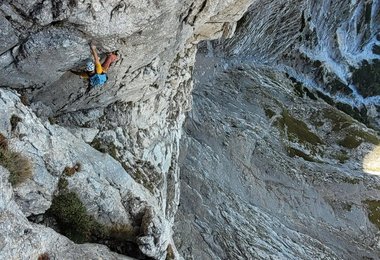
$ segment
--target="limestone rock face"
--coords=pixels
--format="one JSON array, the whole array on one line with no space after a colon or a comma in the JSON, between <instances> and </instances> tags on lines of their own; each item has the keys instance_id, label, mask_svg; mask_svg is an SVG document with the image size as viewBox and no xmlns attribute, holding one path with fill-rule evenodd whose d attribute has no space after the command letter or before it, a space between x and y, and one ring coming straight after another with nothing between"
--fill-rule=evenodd
<instances>
[{"instance_id":1,"label":"limestone rock face","mask_svg":"<svg viewBox=\"0 0 380 260\"><path fill-rule=\"evenodd\" d=\"M235 259L298 258L307 259L376 258L379 254L379 241L376 215L379 203L378 161L378 137L375 132L332 106L334 100L346 105L352 105L355 116L373 128L379 125L377 75L367 77L366 70L376 72L379 40L379 1L322 1L186 0L182 1L164 0L2 0L0 6L0 135L7 138L9 149L26 156L32 165L33 174L25 183L11 187L8 181L11 171L0 166L0 255L6 258L36 258L45 253L56 259L128 259L128 255L144 259ZM86 214L97 226L96 241L109 247L96 244L76 244L58 233L58 217L51 216L55 200L63 190L75 195ZM89 45L92 41L103 61L110 51L119 51L119 60L109 69L107 84L100 88L88 88L88 82L69 71L81 71L90 57ZM196 56L198 44L208 45L207 53ZM106 233L107 228L117 236L112 242ZM197 86L193 102L192 93L194 81ZM173 225L177 218L175 235L173 239ZM228 40L236 32L236 38Z\"/></svg>"},{"instance_id":2,"label":"limestone rock face","mask_svg":"<svg viewBox=\"0 0 380 260\"><path fill-rule=\"evenodd\" d=\"M41 122L31 110L22 105L15 94L1 89L1 111L4 116L0 131L8 138L11 149L20 152L32 160L33 174L31 179L14 189L15 199L23 214L24 218L45 213L51 205L53 195L57 192L59 179L65 176L65 169L78 163L82 166L78 173L68 178L68 190L76 193L87 209L87 212L99 222L105 225L115 224L136 226L144 214L151 214L152 210L159 216L164 215L157 199L140 185L136 183L120 164L107 154L103 154L93 148L82 140L75 137L66 129L56 125L51 125L47 122ZM158 221L152 216L146 220L145 226L154 221L161 231L152 235L149 229L142 233L142 238L153 238L163 244L164 250L155 244L148 246L156 248L155 255L160 255L165 250L170 237L171 226L163 217ZM12 129L10 117L18 116L20 122ZM13 247L10 243L7 247Z\"/></svg>"},{"instance_id":3,"label":"limestone rock face","mask_svg":"<svg viewBox=\"0 0 380 260\"><path fill-rule=\"evenodd\" d=\"M238 24L233 39L205 43L196 58L193 108L185 122L180 158L181 172L181 197L179 211L176 217L175 240L179 252L187 259L377 259L380 254L379 239L379 144L379 90L375 83L378 71L379 47L379 1L256 1Z\"/></svg>"},{"instance_id":4,"label":"limestone rock face","mask_svg":"<svg viewBox=\"0 0 380 260\"><path fill-rule=\"evenodd\" d=\"M106 1L73 1L69 0L53 1L3 1L0 5L1 13L0 17L3 25L0 54L1 79L3 85L20 88L28 88L29 97L34 101L41 101L53 109L53 114L86 108L103 107L119 100L134 102L153 95L163 88L172 62L180 52L201 40L219 38L227 24L233 25L246 11L253 0L205 1L122 1L118 0ZM68 70L80 70L91 56L87 43L92 42L97 45L102 58L109 51L119 50L120 59L109 72L109 82L104 89L84 94L88 85Z\"/></svg>"},{"instance_id":5,"label":"limestone rock face","mask_svg":"<svg viewBox=\"0 0 380 260\"><path fill-rule=\"evenodd\" d=\"M172 227L179 200L179 145L185 113L191 108L192 75L197 43L202 40L231 36L239 19L254 0L170 1L71 0L43 1L6 0L0 3L0 83L1 122L0 133L7 138L11 148L30 158L33 166L33 177L25 183L13 188L14 200L21 211L20 216L32 219L41 218L51 206L53 198L59 193L59 180L65 177L68 182L67 189L77 195L91 217L103 225L127 225L138 231L132 242L138 247L141 257L164 258L170 253L170 257L179 257L172 239ZM100 56L103 60L108 52L118 50L119 59L109 70L107 84L99 89L88 89L88 82L69 71L81 71L90 57L89 42L96 45ZM80 170L67 177L65 170L80 164ZM15 251L11 244L5 242L6 250ZM27 250L23 253L33 258L35 254ZM46 248L50 246L40 241L41 247ZM102 257L113 259L106 254ZM50 250L55 254L60 250ZM21 95L16 94L12 89L18 91ZM12 123L12 118L18 119Z\"/></svg>"},{"instance_id":6,"label":"limestone rock face","mask_svg":"<svg viewBox=\"0 0 380 260\"><path fill-rule=\"evenodd\" d=\"M267 259L271 258L290 259L308 259L377 258L380 252L378 223L370 206L372 201L379 201L379 169L365 160L379 163L379 158L374 159L380 140L375 132L310 93L308 97L300 97L290 80L283 75L264 68L245 66L223 70L222 59L206 57L199 53L197 60L195 78L199 80L194 89L193 109L185 122L180 160L181 170L181 199L174 232L176 246L185 259Z\"/></svg>"},{"instance_id":7,"label":"limestone rock face","mask_svg":"<svg viewBox=\"0 0 380 260\"><path fill-rule=\"evenodd\" d=\"M8 176L9 172L4 168L0 166L0 185L1 189L0 204L1 215L0 226L2 231L0 235L1 255L2 258L17 258L22 259L31 258L36 259L40 256L45 254L51 259L71 259L75 258L90 259L106 258L109 259L134 259L111 252L108 248L102 245L90 244L86 244L78 245L51 229L43 226L30 223L18 206L15 202L12 187L8 181Z\"/></svg>"},{"instance_id":8,"label":"limestone rock face","mask_svg":"<svg viewBox=\"0 0 380 260\"><path fill-rule=\"evenodd\" d=\"M324 0L317 3L301 0L292 2L279 0L280 1L257 1L251 6L249 11L240 22L235 37L224 42L220 45L221 55L225 55L237 62L241 62L245 64L260 64L268 66L277 71L287 73L293 80L301 83L335 101L341 107L356 107L362 122L374 128L380 129L380 87L374 82L379 82L380 37L379 4L378 0L370 1L353 1L349 2Z\"/></svg>"},{"instance_id":9,"label":"limestone rock face","mask_svg":"<svg viewBox=\"0 0 380 260\"><path fill-rule=\"evenodd\" d=\"M2 54L17 44L18 40L17 36L15 34L9 21L3 17L1 15L0 21L2 25L2 29L0 33L2 39L0 53Z\"/></svg>"}]
</instances>

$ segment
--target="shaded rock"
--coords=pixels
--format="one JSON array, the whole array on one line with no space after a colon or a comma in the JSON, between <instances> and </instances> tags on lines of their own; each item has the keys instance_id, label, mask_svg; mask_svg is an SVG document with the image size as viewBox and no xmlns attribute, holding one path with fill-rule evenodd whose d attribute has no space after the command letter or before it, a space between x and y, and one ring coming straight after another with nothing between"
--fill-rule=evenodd
<instances>
[{"instance_id":1,"label":"shaded rock","mask_svg":"<svg viewBox=\"0 0 380 260\"><path fill-rule=\"evenodd\" d=\"M194 92L194 107L184 125L185 133L180 157L181 173L181 198L174 231L174 239L181 255L188 259L234 259L242 257L248 259L287 258L315 259L368 258L376 258L379 253L377 227L371 223L366 200L378 200L379 178L368 171L372 164L364 162L366 156L370 161L373 156L368 156L380 143L375 132L327 104L323 100L297 96L292 89L292 82L283 75L265 67L242 66L225 70L219 65L222 59L205 57L200 53L197 58L196 73L197 82ZM358 146L353 149L340 143L343 136L349 136L353 129L360 131L362 136L373 135L374 139L357 137ZM314 142L319 139L324 142Z\"/></svg>"},{"instance_id":2,"label":"shaded rock","mask_svg":"<svg viewBox=\"0 0 380 260\"><path fill-rule=\"evenodd\" d=\"M0 34L0 55L1 55L6 51L10 49L15 46L18 42L18 38L15 33L13 28L9 21L2 15L0 15L0 22L2 29L1 27Z\"/></svg>"},{"instance_id":3,"label":"shaded rock","mask_svg":"<svg viewBox=\"0 0 380 260\"><path fill-rule=\"evenodd\" d=\"M32 82L27 85L40 84L50 84L53 82L67 71L75 67L78 62L90 56L88 54L84 56L84 54L88 47L84 38L76 32L71 31L67 29L62 29L52 28L50 29L44 30L33 35L21 47L19 53L16 58L16 66L20 73L24 75L25 78L29 78Z\"/></svg>"},{"instance_id":4,"label":"shaded rock","mask_svg":"<svg viewBox=\"0 0 380 260\"><path fill-rule=\"evenodd\" d=\"M97 135L99 131L98 129L88 128L73 128L69 129L69 131L78 138L83 139L83 141L87 143L91 143L94 139L96 135Z\"/></svg>"}]
</instances>

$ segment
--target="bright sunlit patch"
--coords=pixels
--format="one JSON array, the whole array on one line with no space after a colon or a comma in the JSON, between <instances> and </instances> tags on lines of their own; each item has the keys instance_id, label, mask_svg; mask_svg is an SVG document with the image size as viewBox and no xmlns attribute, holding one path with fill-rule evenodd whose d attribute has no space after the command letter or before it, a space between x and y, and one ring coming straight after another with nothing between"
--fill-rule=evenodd
<instances>
[{"instance_id":1,"label":"bright sunlit patch","mask_svg":"<svg viewBox=\"0 0 380 260\"><path fill-rule=\"evenodd\" d=\"M363 161L363 168L364 172L375 175L380 175L380 146L376 146L373 151L366 155Z\"/></svg>"}]
</instances>

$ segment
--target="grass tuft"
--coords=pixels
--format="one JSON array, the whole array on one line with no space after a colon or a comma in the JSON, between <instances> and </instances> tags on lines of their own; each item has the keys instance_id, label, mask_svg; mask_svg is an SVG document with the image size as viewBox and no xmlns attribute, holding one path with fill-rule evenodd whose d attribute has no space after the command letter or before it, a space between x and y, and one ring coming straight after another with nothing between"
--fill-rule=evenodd
<instances>
[{"instance_id":1,"label":"grass tuft","mask_svg":"<svg viewBox=\"0 0 380 260\"><path fill-rule=\"evenodd\" d=\"M167 251L166 260L174 260L175 258L174 252L172 247L170 243L167 248Z\"/></svg>"},{"instance_id":2,"label":"grass tuft","mask_svg":"<svg viewBox=\"0 0 380 260\"><path fill-rule=\"evenodd\" d=\"M265 108L264 111L265 111L265 115L270 119L277 114L269 108Z\"/></svg>"},{"instance_id":3,"label":"grass tuft","mask_svg":"<svg viewBox=\"0 0 380 260\"><path fill-rule=\"evenodd\" d=\"M50 258L48 254L49 253L44 253L38 256L38 260L49 260Z\"/></svg>"},{"instance_id":4,"label":"grass tuft","mask_svg":"<svg viewBox=\"0 0 380 260\"><path fill-rule=\"evenodd\" d=\"M15 131L17 126L19 122L22 122L22 119L16 115L12 115L10 121L11 127L11 131L13 132Z\"/></svg>"},{"instance_id":5,"label":"grass tuft","mask_svg":"<svg viewBox=\"0 0 380 260\"><path fill-rule=\"evenodd\" d=\"M298 157L300 157L307 161L314 162L320 162L320 161L315 159L310 155L308 155L302 151L289 146L285 148L287 149L286 150L288 155L293 158L297 156Z\"/></svg>"},{"instance_id":6,"label":"grass tuft","mask_svg":"<svg viewBox=\"0 0 380 260\"><path fill-rule=\"evenodd\" d=\"M82 167L81 163L77 162L73 167L67 167L69 166L65 167L65 168L63 172L66 176L72 176L76 173L80 171L81 171Z\"/></svg>"},{"instance_id":7,"label":"grass tuft","mask_svg":"<svg viewBox=\"0 0 380 260\"><path fill-rule=\"evenodd\" d=\"M24 91L22 94L21 92L20 100L22 104L26 106L30 106L30 103L27 95Z\"/></svg>"},{"instance_id":8,"label":"grass tuft","mask_svg":"<svg viewBox=\"0 0 380 260\"><path fill-rule=\"evenodd\" d=\"M0 164L10 172L9 181L13 186L17 186L25 181L32 176L32 167L31 163L29 159L18 152L13 151L9 149L7 139L0 133Z\"/></svg>"},{"instance_id":9,"label":"grass tuft","mask_svg":"<svg viewBox=\"0 0 380 260\"><path fill-rule=\"evenodd\" d=\"M104 234L102 235L106 235L115 240L122 240L133 241L136 237L138 234L137 230L133 227L131 225L123 224L115 224L117 225L105 227Z\"/></svg>"},{"instance_id":10,"label":"grass tuft","mask_svg":"<svg viewBox=\"0 0 380 260\"><path fill-rule=\"evenodd\" d=\"M59 194L54 197L50 208L47 213L55 218L59 228L59 232L66 236L74 242L79 243L91 242L96 237L116 242L134 241L138 233L138 228L137 230L133 227L131 225L121 224L110 226L106 226L97 222L94 218L88 214L86 209L76 193L67 191L67 181L65 178L61 178L58 185L59 190Z\"/></svg>"},{"instance_id":11,"label":"grass tuft","mask_svg":"<svg viewBox=\"0 0 380 260\"><path fill-rule=\"evenodd\" d=\"M0 133L0 149L7 150L8 148L8 142L6 137Z\"/></svg>"},{"instance_id":12,"label":"grass tuft","mask_svg":"<svg viewBox=\"0 0 380 260\"><path fill-rule=\"evenodd\" d=\"M119 253L135 256L139 259L146 259L144 258L139 258L139 256L145 257L144 256L139 249L136 243L136 238L139 234L140 228L139 226L133 226L129 224L123 224L105 225L98 222L94 217L89 215L84 205L76 193L72 192L68 189L68 184L67 175L65 174L61 176L58 182L58 189L54 197L50 209L45 213L49 217L54 218L56 223L54 229L76 243L99 243L107 245L110 249ZM76 170L80 170L80 164L77 163Z\"/></svg>"}]
</instances>

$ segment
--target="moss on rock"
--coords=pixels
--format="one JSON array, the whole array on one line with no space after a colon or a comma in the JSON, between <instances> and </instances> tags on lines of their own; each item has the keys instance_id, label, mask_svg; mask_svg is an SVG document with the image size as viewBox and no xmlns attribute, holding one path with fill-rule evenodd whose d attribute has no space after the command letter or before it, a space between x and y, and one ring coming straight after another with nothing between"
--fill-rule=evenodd
<instances>
[{"instance_id":1,"label":"moss on rock","mask_svg":"<svg viewBox=\"0 0 380 260\"><path fill-rule=\"evenodd\" d=\"M310 131L306 124L303 122L291 116L288 111L284 110L282 113L282 117L278 120L276 125L281 131L285 133L286 132L290 141L303 143L304 144L309 144L314 145L323 144L323 142L319 137L319 136Z\"/></svg>"},{"instance_id":2,"label":"moss on rock","mask_svg":"<svg viewBox=\"0 0 380 260\"><path fill-rule=\"evenodd\" d=\"M344 138L339 141L338 140L338 144L346 148L350 149L354 149L364 142L371 143L375 145L379 145L380 143L380 142L379 138L375 135L365 131L357 129L350 129Z\"/></svg>"},{"instance_id":3,"label":"moss on rock","mask_svg":"<svg viewBox=\"0 0 380 260\"><path fill-rule=\"evenodd\" d=\"M351 117L344 113L339 111L338 110L333 108L328 108L330 109L326 109L322 110L322 112L323 116L331 121L332 127L332 131L337 132L342 130L350 126L354 123L354 121Z\"/></svg>"},{"instance_id":4,"label":"moss on rock","mask_svg":"<svg viewBox=\"0 0 380 260\"><path fill-rule=\"evenodd\" d=\"M371 222L379 229L380 229L380 201L378 200L366 200L363 202L367 205L368 209L368 217Z\"/></svg>"}]
</instances>

